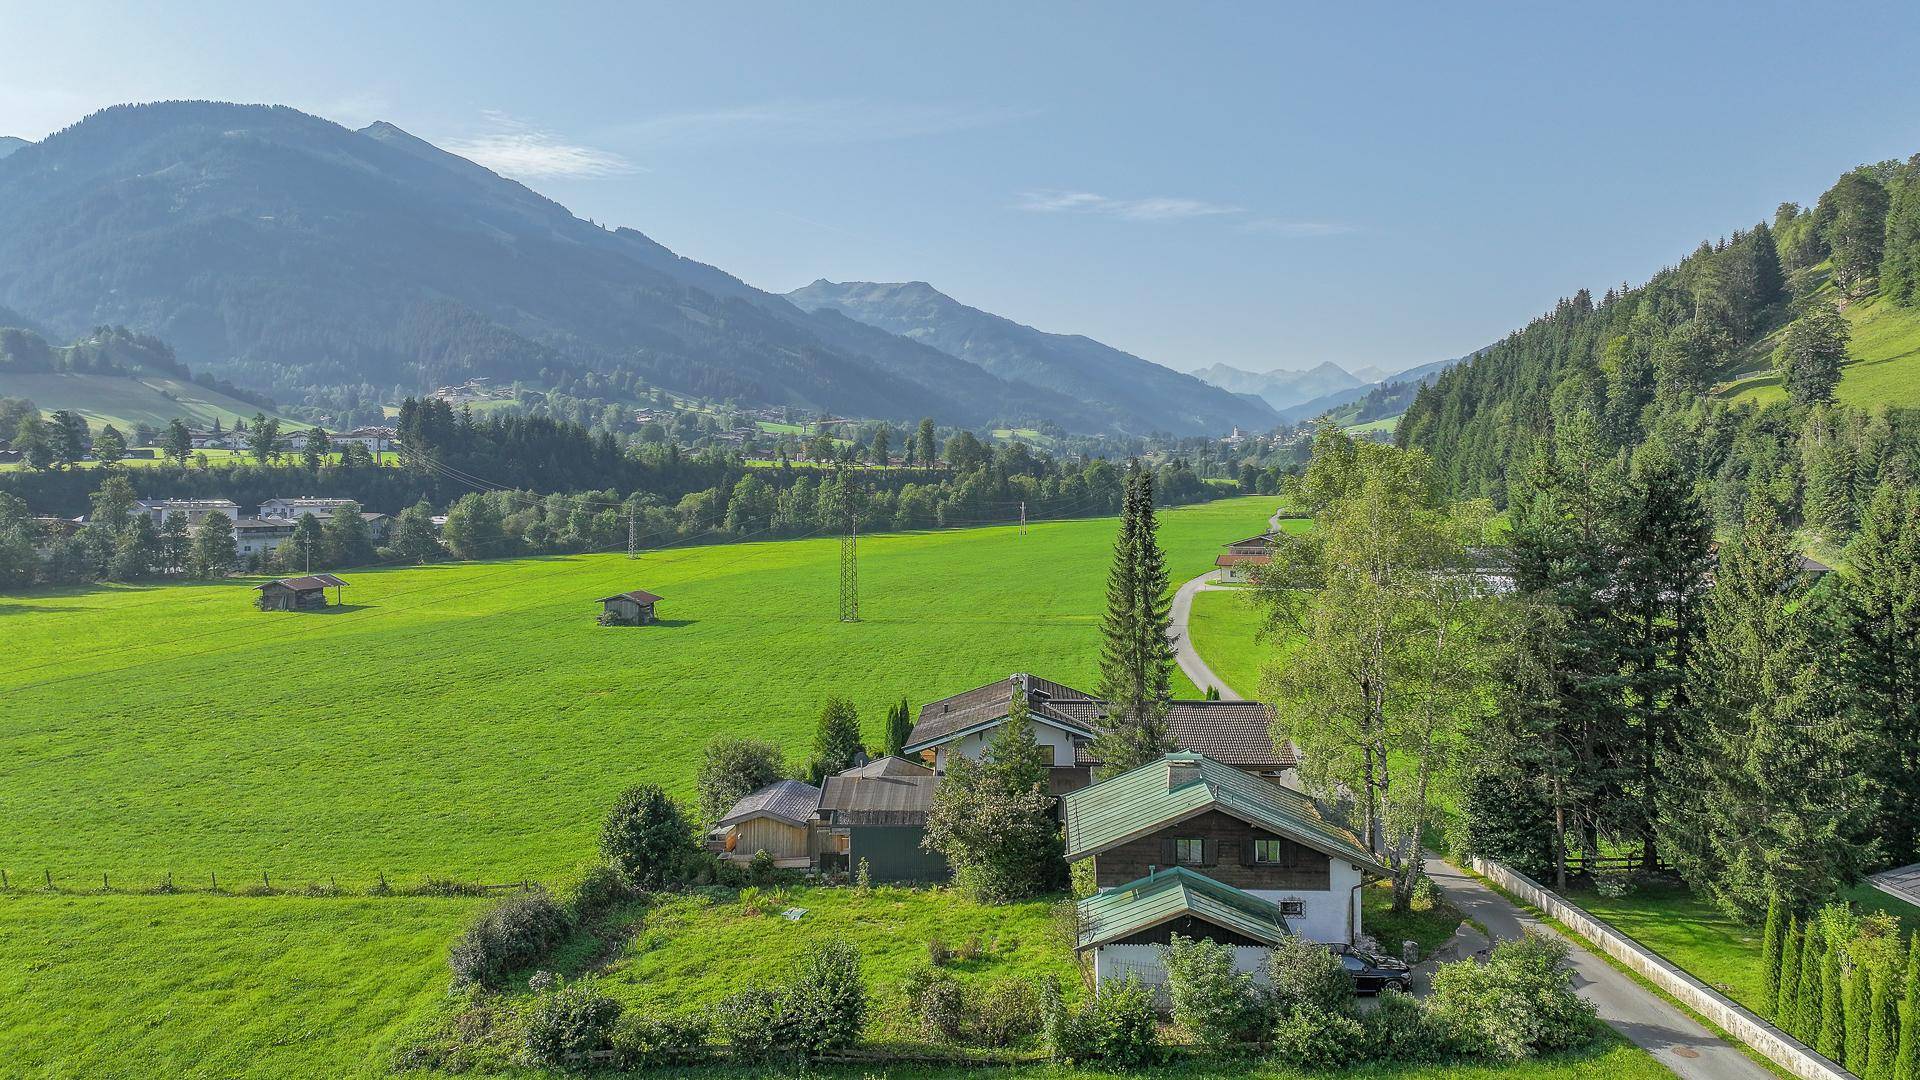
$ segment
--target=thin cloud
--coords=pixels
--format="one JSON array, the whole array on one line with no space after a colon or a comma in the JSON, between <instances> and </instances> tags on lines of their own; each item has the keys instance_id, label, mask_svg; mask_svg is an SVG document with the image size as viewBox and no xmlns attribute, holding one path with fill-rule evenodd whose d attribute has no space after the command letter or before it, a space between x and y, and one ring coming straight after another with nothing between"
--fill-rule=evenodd
<instances>
[{"instance_id":1,"label":"thin cloud","mask_svg":"<svg viewBox=\"0 0 1920 1080\"><path fill-rule=\"evenodd\" d=\"M1245 214L1244 208L1185 197L1153 197L1134 199L1121 199L1088 192L1062 191L1030 191L1019 194L1015 204L1018 209L1031 212L1099 215L1140 222L1166 222Z\"/></svg>"},{"instance_id":2,"label":"thin cloud","mask_svg":"<svg viewBox=\"0 0 1920 1080\"><path fill-rule=\"evenodd\" d=\"M821 99L778 101L661 115L618 126L614 131L624 140L647 146L745 144L839 144L893 140L929 136L999 125L1034 115L1033 110L1001 107L931 105L850 99Z\"/></svg>"},{"instance_id":3,"label":"thin cloud","mask_svg":"<svg viewBox=\"0 0 1920 1080\"><path fill-rule=\"evenodd\" d=\"M1347 234L1356 231L1353 226L1335 222L1305 221L1260 218L1244 222L1241 227L1244 231L1304 237Z\"/></svg>"},{"instance_id":4,"label":"thin cloud","mask_svg":"<svg viewBox=\"0 0 1920 1080\"><path fill-rule=\"evenodd\" d=\"M472 137L445 142L443 148L504 175L520 178L590 178L644 171L616 153L575 143L500 112L490 110L484 114L489 129Z\"/></svg>"}]
</instances>

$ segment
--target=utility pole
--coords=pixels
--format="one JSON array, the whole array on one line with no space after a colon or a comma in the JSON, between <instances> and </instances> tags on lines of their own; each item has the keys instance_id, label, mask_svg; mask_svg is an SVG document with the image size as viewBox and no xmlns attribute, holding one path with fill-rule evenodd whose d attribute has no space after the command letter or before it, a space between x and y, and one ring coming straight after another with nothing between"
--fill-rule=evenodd
<instances>
[{"instance_id":1,"label":"utility pole","mask_svg":"<svg viewBox=\"0 0 1920 1080\"><path fill-rule=\"evenodd\" d=\"M858 609L857 562L857 518L850 515L848 533L842 538L840 568L840 621L847 623L860 622Z\"/></svg>"},{"instance_id":2,"label":"utility pole","mask_svg":"<svg viewBox=\"0 0 1920 1080\"><path fill-rule=\"evenodd\" d=\"M637 535L635 513L633 508L629 507L627 513L628 534L627 547L627 556L630 560L637 558Z\"/></svg>"},{"instance_id":3,"label":"utility pole","mask_svg":"<svg viewBox=\"0 0 1920 1080\"><path fill-rule=\"evenodd\" d=\"M1020 514L1019 535L1023 536L1027 535L1026 509L1026 504L1023 499L1020 503Z\"/></svg>"}]
</instances>

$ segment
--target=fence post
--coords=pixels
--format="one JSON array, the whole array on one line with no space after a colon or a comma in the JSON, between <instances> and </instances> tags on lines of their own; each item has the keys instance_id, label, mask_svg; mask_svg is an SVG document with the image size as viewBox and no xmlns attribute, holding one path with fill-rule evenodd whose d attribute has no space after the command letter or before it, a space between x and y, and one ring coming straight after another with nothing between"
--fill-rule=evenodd
<instances>
[{"instance_id":1,"label":"fence post","mask_svg":"<svg viewBox=\"0 0 1920 1080\"><path fill-rule=\"evenodd\" d=\"M44 871L45 875L46 888L50 891L53 887L53 884L51 880L50 870Z\"/></svg>"}]
</instances>

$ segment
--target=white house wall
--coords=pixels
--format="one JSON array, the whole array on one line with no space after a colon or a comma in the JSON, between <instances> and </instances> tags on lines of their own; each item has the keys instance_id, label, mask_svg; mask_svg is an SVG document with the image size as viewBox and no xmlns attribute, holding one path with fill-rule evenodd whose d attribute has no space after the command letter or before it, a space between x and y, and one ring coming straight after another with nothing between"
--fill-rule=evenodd
<instances>
[{"instance_id":1,"label":"white house wall","mask_svg":"<svg viewBox=\"0 0 1920 1080\"><path fill-rule=\"evenodd\" d=\"M1335 858L1330 861L1330 888L1324 891L1247 889L1250 894L1272 901L1299 900L1304 904L1305 916L1288 916L1289 929L1297 935L1322 943L1351 943L1363 932L1360 899L1355 889L1363 883L1363 875L1351 863Z\"/></svg>"},{"instance_id":2,"label":"white house wall","mask_svg":"<svg viewBox=\"0 0 1920 1080\"><path fill-rule=\"evenodd\" d=\"M1162 1004L1166 1004L1167 975L1164 966L1164 944L1111 944L1096 948L1094 957L1096 985L1105 985L1108 980L1123 980L1131 974L1154 989ZM1233 970L1252 975L1256 983L1265 984L1269 981L1267 966L1270 950L1262 946L1233 946Z\"/></svg>"},{"instance_id":3,"label":"white house wall","mask_svg":"<svg viewBox=\"0 0 1920 1080\"><path fill-rule=\"evenodd\" d=\"M1049 748L1053 755L1053 767L1068 768L1074 766L1074 753L1073 736L1058 728L1029 720L1028 725L1040 745ZM937 768L944 770L947 752L956 752L971 760L978 760L984 753L987 746L998 732L999 725L972 733L938 748Z\"/></svg>"}]
</instances>

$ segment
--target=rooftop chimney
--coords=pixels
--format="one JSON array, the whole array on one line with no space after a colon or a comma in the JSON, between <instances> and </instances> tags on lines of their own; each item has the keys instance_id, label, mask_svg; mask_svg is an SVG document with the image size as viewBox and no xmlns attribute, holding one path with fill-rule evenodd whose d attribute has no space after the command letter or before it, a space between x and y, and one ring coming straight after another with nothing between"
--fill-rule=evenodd
<instances>
[{"instance_id":1,"label":"rooftop chimney","mask_svg":"<svg viewBox=\"0 0 1920 1080\"><path fill-rule=\"evenodd\" d=\"M1167 760L1168 790L1172 791L1190 783L1197 782L1202 778L1198 761L1177 759Z\"/></svg>"}]
</instances>

